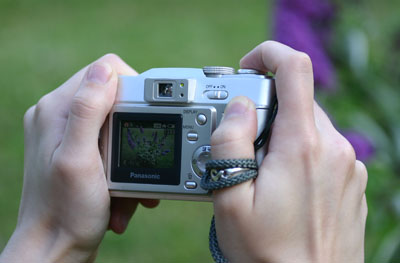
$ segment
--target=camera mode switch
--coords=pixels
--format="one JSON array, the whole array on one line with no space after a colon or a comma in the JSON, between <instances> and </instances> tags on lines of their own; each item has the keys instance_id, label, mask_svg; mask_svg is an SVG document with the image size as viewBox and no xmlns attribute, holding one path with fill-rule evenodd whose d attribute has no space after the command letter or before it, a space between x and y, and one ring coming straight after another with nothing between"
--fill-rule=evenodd
<instances>
[{"instance_id":1,"label":"camera mode switch","mask_svg":"<svg viewBox=\"0 0 400 263\"><path fill-rule=\"evenodd\" d=\"M228 96L228 92L226 91L216 90L218 91L210 90L208 91L206 91L207 98L215 100L223 100L227 98Z\"/></svg>"}]
</instances>

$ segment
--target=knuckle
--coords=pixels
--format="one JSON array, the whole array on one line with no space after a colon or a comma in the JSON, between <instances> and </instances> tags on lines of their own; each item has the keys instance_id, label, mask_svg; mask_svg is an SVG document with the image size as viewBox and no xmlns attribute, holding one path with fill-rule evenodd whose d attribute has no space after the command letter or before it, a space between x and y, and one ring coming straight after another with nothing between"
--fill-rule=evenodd
<instances>
[{"instance_id":1,"label":"knuckle","mask_svg":"<svg viewBox=\"0 0 400 263\"><path fill-rule=\"evenodd\" d=\"M47 111L49 108L51 104L52 98L51 99L51 94L49 93L40 98L37 104L36 105L35 114L38 115L42 114L42 113Z\"/></svg>"},{"instance_id":2,"label":"knuckle","mask_svg":"<svg viewBox=\"0 0 400 263\"><path fill-rule=\"evenodd\" d=\"M356 155L354 149L350 143L350 142L345 139L345 138L341 136L342 137L338 140L336 142L337 147L336 148L336 158L340 159L341 162L343 166L349 168L353 168L356 160Z\"/></svg>"},{"instance_id":3,"label":"knuckle","mask_svg":"<svg viewBox=\"0 0 400 263\"><path fill-rule=\"evenodd\" d=\"M327 142L327 149L325 158L329 161L329 167L338 171L336 174L336 181L342 185L347 184L352 181L354 182L354 176L357 172L356 157L355 152L350 142L345 139L340 133L337 133L331 137L330 141Z\"/></svg>"},{"instance_id":4,"label":"knuckle","mask_svg":"<svg viewBox=\"0 0 400 263\"><path fill-rule=\"evenodd\" d=\"M116 54L112 53L108 53L106 54L99 59L99 61L109 62L114 61L119 61L122 59Z\"/></svg>"},{"instance_id":5,"label":"knuckle","mask_svg":"<svg viewBox=\"0 0 400 263\"><path fill-rule=\"evenodd\" d=\"M296 152L305 160L313 161L318 159L322 151L320 141L318 136L315 132L311 131L307 131L306 133L297 140L297 143Z\"/></svg>"},{"instance_id":6,"label":"knuckle","mask_svg":"<svg viewBox=\"0 0 400 263\"><path fill-rule=\"evenodd\" d=\"M35 123L36 122L39 126L40 127L44 127L47 125L49 116L54 113L53 112L53 108L54 102L51 93L49 93L40 98L38 102L34 107L32 110L32 114L31 116ZM28 115L31 114L30 112Z\"/></svg>"},{"instance_id":7,"label":"knuckle","mask_svg":"<svg viewBox=\"0 0 400 263\"><path fill-rule=\"evenodd\" d=\"M260 45L261 50L262 54L268 50L272 46L276 44L276 42L271 40L267 40L263 42Z\"/></svg>"},{"instance_id":8,"label":"knuckle","mask_svg":"<svg viewBox=\"0 0 400 263\"><path fill-rule=\"evenodd\" d=\"M28 129L30 126L34 117L34 116L36 109L36 105L31 106L26 112L25 112L23 120L24 125L25 129Z\"/></svg>"},{"instance_id":9,"label":"knuckle","mask_svg":"<svg viewBox=\"0 0 400 263\"><path fill-rule=\"evenodd\" d=\"M88 169L85 169L87 165L85 161L80 158L77 155L63 147L59 147L54 153L51 162L51 167L52 173L56 176L63 182L67 184L73 183L74 179L78 176L89 171Z\"/></svg>"},{"instance_id":10,"label":"knuckle","mask_svg":"<svg viewBox=\"0 0 400 263\"><path fill-rule=\"evenodd\" d=\"M215 146L223 144L232 143L242 139L245 135L243 131L244 130L236 129L228 129L225 125L221 125L220 127L215 130L211 137L211 144Z\"/></svg>"},{"instance_id":11,"label":"knuckle","mask_svg":"<svg viewBox=\"0 0 400 263\"><path fill-rule=\"evenodd\" d=\"M362 216L364 219L365 221L368 215L368 208L367 199L365 194L363 194L362 199L362 203L361 207L362 211Z\"/></svg>"},{"instance_id":12,"label":"knuckle","mask_svg":"<svg viewBox=\"0 0 400 263\"><path fill-rule=\"evenodd\" d=\"M104 104L102 99L96 96L85 97L77 95L72 99L71 108L71 113L79 118L88 119L98 115L98 112L102 110L102 105Z\"/></svg>"},{"instance_id":13,"label":"knuckle","mask_svg":"<svg viewBox=\"0 0 400 263\"><path fill-rule=\"evenodd\" d=\"M267 40L263 42L259 45L261 48L262 52L266 51L272 47L278 45L276 44L281 45L277 42L272 40Z\"/></svg>"},{"instance_id":14,"label":"knuckle","mask_svg":"<svg viewBox=\"0 0 400 263\"><path fill-rule=\"evenodd\" d=\"M364 163L358 160L356 160L356 163L357 173L361 175L362 176L368 177L368 172L366 167Z\"/></svg>"},{"instance_id":15,"label":"knuckle","mask_svg":"<svg viewBox=\"0 0 400 263\"><path fill-rule=\"evenodd\" d=\"M81 180L90 180L89 178L93 175L104 174L103 166L98 164L99 159L95 156L91 156L87 154L79 152L75 149L63 143L61 143L57 149L53 152L50 165L51 174L55 176L56 178L70 187L74 187L78 183L83 181ZM81 178L82 175L87 175L86 179ZM82 158L82 156L87 156L87 158Z\"/></svg>"},{"instance_id":16,"label":"knuckle","mask_svg":"<svg viewBox=\"0 0 400 263\"><path fill-rule=\"evenodd\" d=\"M68 157L63 155L58 154L54 154L54 157L52 161L52 167L54 171L54 173L61 176L65 176L69 174L74 170L76 166L76 161L75 163L74 158L65 158Z\"/></svg>"},{"instance_id":17,"label":"knuckle","mask_svg":"<svg viewBox=\"0 0 400 263\"><path fill-rule=\"evenodd\" d=\"M211 137L211 143L213 146L224 145L224 144L235 145L240 142L252 144L255 139L256 135L256 122L257 122L255 114L246 114L244 117L244 115L225 117L217 128L213 133Z\"/></svg>"},{"instance_id":18,"label":"knuckle","mask_svg":"<svg viewBox=\"0 0 400 263\"><path fill-rule=\"evenodd\" d=\"M268 54L277 44L277 42L271 40L267 40L260 44L259 47L261 51L261 59L263 64L266 65L267 65L266 61L265 60L268 56L269 58ZM272 72L276 72L276 65L275 68L268 69L271 70Z\"/></svg>"},{"instance_id":19,"label":"knuckle","mask_svg":"<svg viewBox=\"0 0 400 263\"><path fill-rule=\"evenodd\" d=\"M311 59L309 55L303 52L295 52L295 53L291 55L286 59L285 63L290 66L293 71L301 73L312 73L313 69L312 68L312 63Z\"/></svg>"},{"instance_id":20,"label":"knuckle","mask_svg":"<svg viewBox=\"0 0 400 263\"><path fill-rule=\"evenodd\" d=\"M219 159L232 158L254 158L254 148L253 143L255 135L249 135L250 132L240 128L225 129L224 127L219 127L213 134L211 137L211 144L212 154L213 158Z\"/></svg>"},{"instance_id":21,"label":"knuckle","mask_svg":"<svg viewBox=\"0 0 400 263\"><path fill-rule=\"evenodd\" d=\"M363 194L365 193L368 181L368 174L366 166L362 162L357 160L356 163L356 175L359 180L361 192Z\"/></svg>"}]
</instances>

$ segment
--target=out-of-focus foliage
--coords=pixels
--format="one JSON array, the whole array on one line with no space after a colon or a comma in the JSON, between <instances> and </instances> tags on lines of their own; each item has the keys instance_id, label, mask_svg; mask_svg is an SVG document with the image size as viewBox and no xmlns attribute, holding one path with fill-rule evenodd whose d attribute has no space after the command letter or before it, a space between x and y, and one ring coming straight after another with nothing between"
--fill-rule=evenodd
<instances>
[{"instance_id":1,"label":"out-of-focus foliage","mask_svg":"<svg viewBox=\"0 0 400 263\"><path fill-rule=\"evenodd\" d=\"M376 150L374 157L367 162L369 173L367 196L369 211L366 233L366 262L400 262L400 66L400 17L397 12L400 8L400 1L338 1L338 19L336 23L336 36L330 49L338 73L340 89L337 93L323 98L323 103L337 120L339 126L361 132L369 137L373 143Z\"/></svg>"},{"instance_id":2,"label":"out-of-focus foliage","mask_svg":"<svg viewBox=\"0 0 400 263\"><path fill-rule=\"evenodd\" d=\"M327 111L335 125L352 144L356 151L358 159L362 160L368 165L369 179L367 194L369 213L366 230L366 262L400 262L400 88L400 17L397 13L400 9L400 1L383 1L361 0L357 1L301 0L277 0L275 16L275 38L297 49L308 53L313 61L315 81L317 88L316 94L319 101Z\"/></svg>"}]
</instances>

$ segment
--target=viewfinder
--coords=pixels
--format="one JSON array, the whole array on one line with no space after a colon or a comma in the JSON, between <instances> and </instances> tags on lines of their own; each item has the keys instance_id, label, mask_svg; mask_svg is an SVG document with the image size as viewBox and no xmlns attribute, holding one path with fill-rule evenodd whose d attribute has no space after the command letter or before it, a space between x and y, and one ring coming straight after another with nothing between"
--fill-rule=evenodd
<instances>
[{"instance_id":1,"label":"viewfinder","mask_svg":"<svg viewBox=\"0 0 400 263\"><path fill-rule=\"evenodd\" d=\"M173 84L171 83L158 83L158 97L163 98L172 98L173 96Z\"/></svg>"}]
</instances>

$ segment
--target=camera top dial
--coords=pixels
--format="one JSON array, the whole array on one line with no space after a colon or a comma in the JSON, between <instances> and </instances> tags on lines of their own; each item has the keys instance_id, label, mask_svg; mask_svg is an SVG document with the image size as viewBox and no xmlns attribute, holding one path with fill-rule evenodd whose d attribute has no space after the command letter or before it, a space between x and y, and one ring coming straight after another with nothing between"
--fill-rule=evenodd
<instances>
[{"instance_id":1,"label":"camera top dial","mask_svg":"<svg viewBox=\"0 0 400 263\"><path fill-rule=\"evenodd\" d=\"M207 77L213 77L215 78L220 77L223 75L234 75L235 73L235 69L230 67L218 66L207 66L203 67L203 72L206 76ZM264 75L263 73L257 70L253 69L238 69L237 72L238 75L244 75L251 74L260 75Z\"/></svg>"},{"instance_id":2,"label":"camera top dial","mask_svg":"<svg viewBox=\"0 0 400 263\"><path fill-rule=\"evenodd\" d=\"M207 66L203 67L203 69L204 74L208 77L219 77L222 75L231 75L235 74L235 69L230 67L220 66Z\"/></svg>"}]
</instances>

